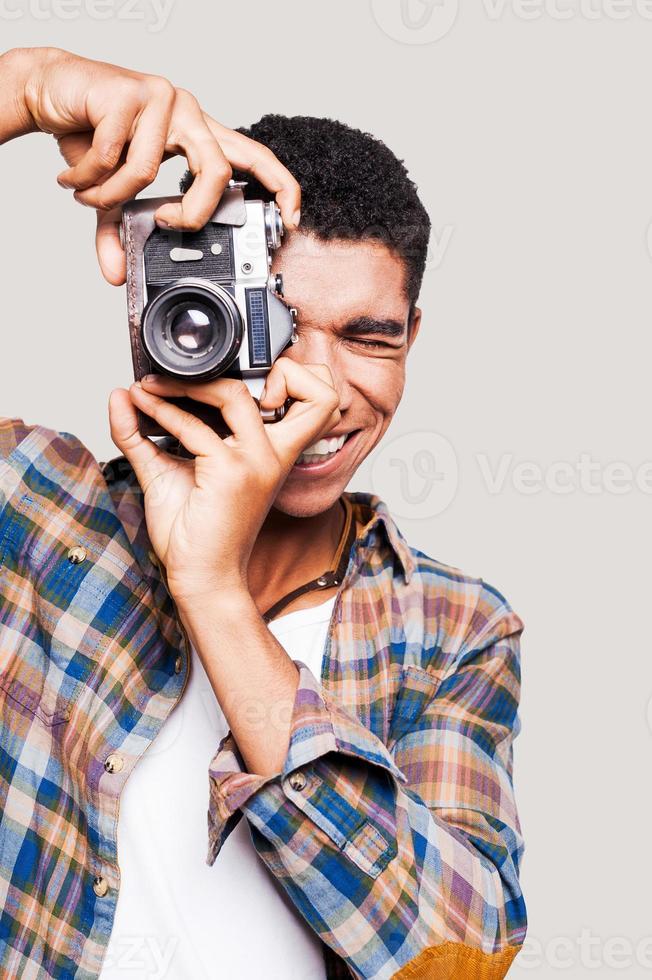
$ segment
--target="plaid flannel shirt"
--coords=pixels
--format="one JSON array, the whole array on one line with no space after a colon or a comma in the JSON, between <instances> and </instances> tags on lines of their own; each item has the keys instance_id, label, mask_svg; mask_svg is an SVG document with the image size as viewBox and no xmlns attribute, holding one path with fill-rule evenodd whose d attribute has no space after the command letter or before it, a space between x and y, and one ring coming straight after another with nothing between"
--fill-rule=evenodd
<instances>
[{"instance_id":1,"label":"plaid flannel shirt","mask_svg":"<svg viewBox=\"0 0 652 980\"><path fill-rule=\"evenodd\" d=\"M503 978L526 935L526 912L518 877L523 845L513 790L513 740L519 729L521 621L497 590L409 547L377 495L349 494L363 528L357 535L330 621L321 678L301 663L287 756L280 772L270 777L247 772L230 731L218 747L207 772L207 863L212 865L236 823L245 814L256 851L322 943L328 976L376 978L440 977ZM182 696L189 671L188 642L148 538L140 487L124 456L101 465L75 436L7 418L0 423L0 970L2 978L97 978L113 924L120 883L117 842L120 793L128 776Z\"/></svg>"}]
</instances>

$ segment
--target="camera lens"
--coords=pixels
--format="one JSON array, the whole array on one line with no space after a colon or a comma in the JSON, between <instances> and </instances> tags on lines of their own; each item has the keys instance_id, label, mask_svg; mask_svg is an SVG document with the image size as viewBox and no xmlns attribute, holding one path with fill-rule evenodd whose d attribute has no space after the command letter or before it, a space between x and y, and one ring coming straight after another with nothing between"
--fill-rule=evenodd
<instances>
[{"instance_id":1,"label":"camera lens","mask_svg":"<svg viewBox=\"0 0 652 980\"><path fill-rule=\"evenodd\" d=\"M233 297L221 286L206 280L182 279L158 293L146 307L143 313L142 328L143 346L151 360L163 371L176 376L208 379L226 371L237 355L242 341L243 327L241 315Z\"/></svg>"},{"instance_id":2,"label":"camera lens","mask_svg":"<svg viewBox=\"0 0 652 980\"><path fill-rule=\"evenodd\" d=\"M219 322L215 312L197 303L192 305L182 304L178 307L171 310L167 320L167 332L170 343L185 353L192 355L202 354L217 342L219 333L224 331L224 321Z\"/></svg>"}]
</instances>

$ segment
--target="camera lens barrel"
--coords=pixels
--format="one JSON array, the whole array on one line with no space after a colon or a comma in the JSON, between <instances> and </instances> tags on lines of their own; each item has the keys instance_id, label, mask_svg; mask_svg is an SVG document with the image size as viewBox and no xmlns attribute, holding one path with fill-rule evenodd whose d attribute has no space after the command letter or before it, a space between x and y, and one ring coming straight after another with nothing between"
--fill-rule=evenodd
<instances>
[{"instance_id":1,"label":"camera lens barrel","mask_svg":"<svg viewBox=\"0 0 652 980\"><path fill-rule=\"evenodd\" d=\"M225 372L238 354L244 336L244 328L240 311L231 294L218 284L205 280L185 278L177 281L157 294L143 311L141 330L143 347L151 360L163 372L178 377L208 380Z\"/></svg>"}]
</instances>

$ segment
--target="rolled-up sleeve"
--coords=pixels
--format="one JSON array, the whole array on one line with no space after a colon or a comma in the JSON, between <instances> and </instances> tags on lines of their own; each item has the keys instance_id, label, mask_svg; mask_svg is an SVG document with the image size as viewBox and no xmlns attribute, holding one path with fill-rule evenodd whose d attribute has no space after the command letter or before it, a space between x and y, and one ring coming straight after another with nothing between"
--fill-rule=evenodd
<instances>
[{"instance_id":1,"label":"rolled-up sleeve","mask_svg":"<svg viewBox=\"0 0 652 980\"><path fill-rule=\"evenodd\" d=\"M289 747L281 772L267 777L248 773L229 732L209 766L210 795L208 864L213 862L224 840L241 815L247 815L256 849L311 927L346 962L353 976L379 978L428 976L503 977L526 937L526 911L518 876L523 845L512 782L513 740L519 730L520 650L521 619L487 587L460 648L409 727L387 746L349 711L332 701L307 666L299 661L300 675L291 721Z\"/></svg>"}]
</instances>

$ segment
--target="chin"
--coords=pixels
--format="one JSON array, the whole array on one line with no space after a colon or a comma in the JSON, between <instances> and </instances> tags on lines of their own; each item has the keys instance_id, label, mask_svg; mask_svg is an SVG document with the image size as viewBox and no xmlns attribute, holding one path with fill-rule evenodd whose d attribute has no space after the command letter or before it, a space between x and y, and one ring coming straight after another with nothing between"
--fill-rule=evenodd
<instances>
[{"instance_id":1,"label":"chin","mask_svg":"<svg viewBox=\"0 0 652 980\"><path fill-rule=\"evenodd\" d=\"M303 518L314 517L329 510L340 497L346 486L339 481L328 486L302 487L281 487L274 501L273 507L278 511L292 517Z\"/></svg>"}]
</instances>

